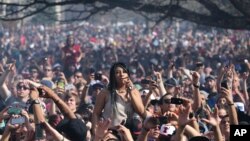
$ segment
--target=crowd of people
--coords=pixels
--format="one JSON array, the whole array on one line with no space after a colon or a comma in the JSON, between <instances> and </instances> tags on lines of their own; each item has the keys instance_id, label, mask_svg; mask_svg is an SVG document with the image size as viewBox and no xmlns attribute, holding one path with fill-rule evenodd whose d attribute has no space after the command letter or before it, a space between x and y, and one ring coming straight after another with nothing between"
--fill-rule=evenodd
<instances>
[{"instance_id":1,"label":"crowd of people","mask_svg":"<svg viewBox=\"0 0 250 141\"><path fill-rule=\"evenodd\" d=\"M0 32L0 114L0 132L2 141L15 140L29 141L33 140L109 141L113 140L118 141L204 141L212 140L217 141L230 141L230 125L250 125L249 75L250 71L250 31L225 30L213 28L202 28L192 25L187 26L186 22L181 23L175 22L170 26L163 23L150 30L145 24L130 23L99 25L86 22L77 25L72 24L52 26L38 25L30 25L24 26L20 29L11 30L7 28Z\"/></svg>"}]
</instances>

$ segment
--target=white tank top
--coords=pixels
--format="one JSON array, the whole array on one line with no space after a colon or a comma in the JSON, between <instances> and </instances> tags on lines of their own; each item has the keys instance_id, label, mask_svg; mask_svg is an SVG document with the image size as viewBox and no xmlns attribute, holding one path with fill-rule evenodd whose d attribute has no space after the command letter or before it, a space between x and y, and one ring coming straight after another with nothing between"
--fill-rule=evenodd
<instances>
[{"instance_id":1,"label":"white tank top","mask_svg":"<svg viewBox=\"0 0 250 141\"><path fill-rule=\"evenodd\" d=\"M119 125L119 124L125 120L126 121L130 121L132 119L134 111L132 105L131 100L129 100L126 102L123 100L121 96L115 93L116 95L116 102L115 101L114 104L116 103L117 109L115 111L115 105L112 105L111 102L111 95L108 95L108 100L104 107L103 116L105 119L110 118L111 120L111 122L110 127Z\"/></svg>"}]
</instances>

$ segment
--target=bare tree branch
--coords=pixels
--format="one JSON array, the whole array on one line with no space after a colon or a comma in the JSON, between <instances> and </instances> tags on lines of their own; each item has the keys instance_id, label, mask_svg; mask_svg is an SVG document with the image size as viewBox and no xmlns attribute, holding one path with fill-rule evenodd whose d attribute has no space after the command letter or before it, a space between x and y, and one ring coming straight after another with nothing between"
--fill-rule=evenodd
<instances>
[{"instance_id":1,"label":"bare tree branch","mask_svg":"<svg viewBox=\"0 0 250 141\"><path fill-rule=\"evenodd\" d=\"M11 16L25 11L27 9L31 7L37 3L32 2L34 3L32 3L28 4L22 8L18 10L14 11L11 12L6 14L5 17Z\"/></svg>"},{"instance_id":2,"label":"bare tree branch","mask_svg":"<svg viewBox=\"0 0 250 141\"><path fill-rule=\"evenodd\" d=\"M59 1L37 0L30 0L23 3L9 2L0 2L0 5L10 6L18 10L10 11L6 11L7 15L0 16L0 20L6 21L21 20L25 18L29 17L41 12L54 14L45 10L50 7L61 6L65 8L64 10L55 12L53 13L56 14L60 13L62 14L70 12L75 13L74 20L84 20L88 19L92 16L102 12L106 12L118 7L122 8L126 10L133 11L136 13L140 13L149 19L154 20L158 23L163 21L168 18L172 18L174 17L179 18L206 25L220 27L224 28L239 29L250 29L250 4L249 0L228 0L228 4L229 6L227 10L222 8L223 4L218 4L222 0L215 1L217 0L188 0L184 1L180 0L120 0L63 0ZM187 6L195 2L201 5L203 9L200 10L206 10L210 12L210 15L203 12L195 12L194 8L197 6ZM80 4L87 8L85 9L74 9L74 5L78 5ZM230 13L231 8L242 14L237 14L237 15ZM74 19L68 18L63 21L70 21ZM182 4L187 4L185 8Z\"/></svg>"},{"instance_id":3,"label":"bare tree branch","mask_svg":"<svg viewBox=\"0 0 250 141\"><path fill-rule=\"evenodd\" d=\"M231 17L233 16L229 14L219 8L218 5L217 5L211 1L207 0L198 0L198 2L202 4L202 5L206 7L206 9L207 9L212 13L210 14L216 17L221 17L219 16L227 17Z\"/></svg>"},{"instance_id":4,"label":"bare tree branch","mask_svg":"<svg viewBox=\"0 0 250 141\"><path fill-rule=\"evenodd\" d=\"M241 13L249 18L250 16L250 8L249 10L250 5L250 1L245 0L247 1L237 0L230 0L230 1L234 6L235 8L241 12Z\"/></svg>"},{"instance_id":5,"label":"bare tree branch","mask_svg":"<svg viewBox=\"0 0 250 141\"><path fill-rule=\"evenodd\" d=\"M49 7L45 6L43 7L38 9L25 15L19 17L9 18L4 18L0 17L0 20L7 21L12 21L21 20L25 18L29 17L38 13L39 13Z\"/></svg>"}]
</instances>

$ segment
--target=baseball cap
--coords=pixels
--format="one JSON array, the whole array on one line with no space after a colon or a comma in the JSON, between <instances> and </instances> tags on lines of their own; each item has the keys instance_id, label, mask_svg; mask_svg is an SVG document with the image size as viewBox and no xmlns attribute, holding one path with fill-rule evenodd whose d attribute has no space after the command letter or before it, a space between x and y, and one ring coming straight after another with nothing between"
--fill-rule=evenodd
<instances>
[{"instance_id":1,"label":"baseball cap","mask_svg":"<svg viewBox=\"0 0 250 141\"><path fill-rule=\"evenodd\" d=\"M40 81L41 84L46 86L50 88L51 89L53 89L54 85L52 81L48 80L44 80L46 79Z\"/></svg>"},{"instance_id":2,"label":"baseball cap","mask_svg":"<svg viewBox=\"0 0 250 141\"><path fill-rule=\"evenodd\" d=\"M163 83L167 86L171 86L174 87L178 85L177 80L174 78L170 78L168 79Z\"/></svg>"},{"instance_id":3,"label":"baseball cap","mask_svg":"<svg viewBox=\"0 0 250 141\"><path fill-rule=\"evenodd\" d=\"M207 76L205 79L206 81L211 80L215 80L215 76L211 75Z\"/></svg>"},{"instance_id":4,"label":"baseball cap","mask_svg":"<svg viewBox=\"0 0 250 141\"><path fill-rule=\"evenodd\" d=\"M93 90L94 89L101 88L101 89L105 87L104 86L102 83L98 82L92 85Z\"/></svg>"}]
</instances>

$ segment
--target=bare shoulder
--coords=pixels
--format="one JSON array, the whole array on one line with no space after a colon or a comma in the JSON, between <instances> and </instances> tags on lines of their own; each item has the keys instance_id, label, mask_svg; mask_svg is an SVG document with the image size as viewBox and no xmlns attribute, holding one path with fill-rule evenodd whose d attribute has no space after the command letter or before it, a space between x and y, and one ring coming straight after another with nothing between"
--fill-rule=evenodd
<instances>
[{"instance_id":1,"label":"bare shoulder","mask_svg":"<svg viewBox=\"0 0 250 141\"><path fill-rule=\"evenodd\" d=\"M107 98L109 94L110 93L108 89L104 89L98 94L97 98L100 99L98 98L103 99L107 100Z\"/></svg>"}]
</instances>

